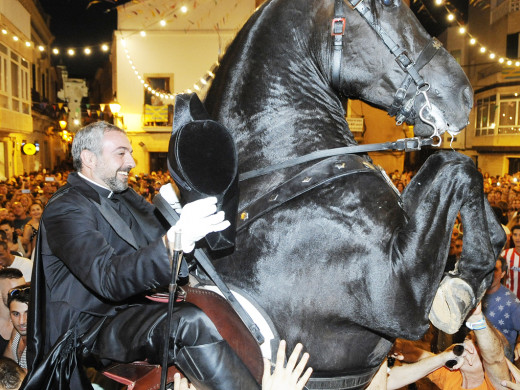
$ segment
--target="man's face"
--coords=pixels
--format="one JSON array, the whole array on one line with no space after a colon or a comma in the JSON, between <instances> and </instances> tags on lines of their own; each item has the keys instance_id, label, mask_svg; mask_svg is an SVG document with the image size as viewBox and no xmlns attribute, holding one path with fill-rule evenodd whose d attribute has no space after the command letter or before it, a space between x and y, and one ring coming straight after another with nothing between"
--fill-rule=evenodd
<instances>
[{"instance_id":1,"label":"man's face","mask_svg":"<svg viewBox=\"0 0 520 390\"><path fill-rule=\"evenodd\" d=\"M460 231L456 228L454 227L452 231L451 240L451 241L455 241L459 235L460 233Z\"/></svg>"},{"instance_id":2,"label":"man's face","mask_svg":"<svg viewBox=\"0 0 520 390\"><path fill-rule=\"evenodd\" d=\"M27 332L27 319L28 305L25 303L17 301L12 301L10 305L10 316L13 326L18 333L22 336L26 336Z\"/></svg>"},{"instance_id":3,"label":"man's face","mask_svg":"<svg viewBox=\"0 0 520 390\"><path fill-rule=\"evenodd\" d=\"M135 167L135 162L132 156L132 148L128 139L125 134L118 131L110 131L104 135L101 155L97 159L96 164L93 170L93 179L99 183L100 181L114 192L121 192L128 188L128 177L130 170Z\"/></svg>"},{"instance_id":4,"label":"man's face","mask_svg":"<svg viewBox=\"0 0 520 390\"><path fill-rule=\"evenodd\" d=\"M7 237L8 240L12 240L12 235L14 231L14 229L8 224L1 224L0 226L0 230L4 231L6 233Z\"/></svg>"},{"instance_id":5,"label":"man's face","mask_svg":"<svg viewBox=\"0 0 520 390\"><path fill-rule=\"evenodd\" d=\"M461 256L463 245L463 240L460 238L456 238L456 239L451 241L450 244L449 255L456 256L457 258Z\"/></svg>"},{"instance_id":6,"label":"man's face","mask_svg":"<svg viewBox=\"0 0 520 390\"><path fill-rule=\"evenodd\" d=\"M514 229L512 233L512 237L515 247L518 250L516 251L520 251L520 229Z\"/></svg>"},{"instance_id":7,"label":"man's face","mask_svg":"<svg viewBox=\"0 0 520 390\"><path fill-rule=\"evenodd\" d=\"M18 217L25 215L25 210L23 206L20 202L14 202L12 205L12 211L15 216L15 217L19 218Z\"/></svg>"},{"instance_id":8,"label":"man's face","mask_svg":"<svg viewBox=\"0 0 520 390\"><path fill-rule=\"evenodd\" d=\"M8 249L7 251L1 244L0 247L0 266L9 267L11 264L11 256Z\"/></svg>"},{"instance_id":9,"label":"man's face","mask_svg":"<svg viewBox=\"0 0 520 390\"><path fill-rule=\"evenodd\" d=\"M1 220L5 219L9 217L9 210L5 208L0 208L0 220Z\"/></svg>"},{"instance_id":10,"label":"man's face","mask_svg":"<svg viewBox=\"0 0 520 390\"><path fill-rule=\"evenodd\" d=\"M43 190L44 194L49 195L53 194L55 192L53 187L52 187L50 183L46 182L45 184L44 182Z\"/></svg>"},{"instance_id":11,"label":"man's face","mask_svg":"<svg viewBox=\"0 0 520 390\"><path fill-rule=\"evenodd\" d=\"M10 290L15 287L22 285L26 283L25 279L22 277L23 278L9 279L0 279L0 291L3 305L7 308L7 295L9 291Z\"/></svg>"}]
</instances>

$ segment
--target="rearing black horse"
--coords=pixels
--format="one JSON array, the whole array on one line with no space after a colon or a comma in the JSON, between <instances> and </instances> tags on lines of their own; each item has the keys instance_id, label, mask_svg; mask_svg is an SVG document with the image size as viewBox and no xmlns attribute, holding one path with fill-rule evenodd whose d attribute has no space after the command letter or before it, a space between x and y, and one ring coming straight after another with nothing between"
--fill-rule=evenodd
<instances>
[{"instance_id":1,"label":"rearing black horse","mask_svg":"<svg viewBox=\"0 0 520 390\"><path fill-rule=\"evenodd\" d=\"M240 209L243 213L234 254L213 260L226 281L251 295L267 312L289 346L301 340L310 354L317 376L346 375L340 388L364 388L386 355L395 337L418 338L427 330L429 313L436 326L453 333L488 286L495 261L505 236L483 195L482 178L468 157L452 152L434 154L425 164L401 196L367 158L354 155L335 157L289 167L240 182ZM356 144L346 122L342 102L344 98L360 99L414 124L415 135L429 136L448 131L454 134L467 125L472 102L472 88L457 62L425 32L408 7L397 0L353 1L356 10L339 0L270 0L254 13L226 52L204 103L210 114L231 130L239 149L239 171L243 173L277 164L312 152ZM465 230L464 247L458 270L441 281L453 223L460 210ZM324 183L297 196L285 195L292 186L298 191L311 180L320 180ZM275 201L278 194L289 199L266 213L251 211Z\"/></svg>"}]
</instances>

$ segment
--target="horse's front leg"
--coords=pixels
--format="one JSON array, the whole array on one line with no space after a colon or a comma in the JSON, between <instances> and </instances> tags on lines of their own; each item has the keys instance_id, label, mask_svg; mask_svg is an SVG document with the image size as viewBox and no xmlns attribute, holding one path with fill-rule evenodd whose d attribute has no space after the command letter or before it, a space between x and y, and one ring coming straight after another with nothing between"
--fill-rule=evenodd
<instances>
[{"instance_id":1,"label":"horse's front leg","mask_svg":"<svg viewBox=\"0 0 520 390\"><path fill-rule=\"evenodd\" d=\"M463 204L460 211L464 230L463 247L463 252L455 270L446 275L438 289L431 309L429 318L436 327L450 334L455 333L460 327L470 311L482 298L491 282L494 266L506 239L505 233L495 215L484 194L477 193Z\"/></svg>"},{"instance_id":2,"label":"horse's front leg","mask_svg":"<svg viewBox=\"0 0 520 390\"><path fill-rule=\"evenodd\" d=\"M415 261L423 263L422 269L432 270L432 265L428 266L424 262L433 262L438 276L445 264L453 224L459 209L463 220L464 234L463 252L456 271L446 276L435 293L435 300L432 295L425 303L432 304L430 319L435 326L447 333L453 333L458 330L470 310L482 296L487 288L495 262L501 247L505 241L505 236L501 227L484 197L482 179L471 160L467 157L455 152L441 152L430 157L407 188L403 194L404 207L410 220L394 243L394 251L406 258L412 255L412 251L420 249ZM418 284L425 276L419 273L413 276ZM439 279L432 275L431 282L436 283Z\"/></svg>"}]
</instances>

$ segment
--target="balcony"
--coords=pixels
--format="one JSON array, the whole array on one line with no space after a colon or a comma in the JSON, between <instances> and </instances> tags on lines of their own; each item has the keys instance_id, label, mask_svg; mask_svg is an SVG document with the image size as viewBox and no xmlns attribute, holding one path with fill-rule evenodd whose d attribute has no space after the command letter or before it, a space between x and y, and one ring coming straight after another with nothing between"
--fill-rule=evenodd
<instances>
[{"instance_id":1,"label":"balcony","mask_svg":"<svg viewBox=\"0 0 520 390\"><path fill-rule=\"evenodd\" d=\"M173 105L153 105L145 104L143 108L143 126L145 131L154 132L160 132L171 131L173 116Z\"/></svg>"}]
</instances>

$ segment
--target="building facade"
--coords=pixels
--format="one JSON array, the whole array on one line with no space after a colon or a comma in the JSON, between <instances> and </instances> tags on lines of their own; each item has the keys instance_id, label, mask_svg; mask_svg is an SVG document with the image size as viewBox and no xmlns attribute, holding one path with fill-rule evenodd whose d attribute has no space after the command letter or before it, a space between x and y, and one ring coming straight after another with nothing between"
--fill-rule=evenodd
<instances>
[{"instance_id":1,"label":"building facade","mask_svg":"<svg viewBox=\"0 0 520 390\"><path fill-rule=\"evenodd\" d=\"M0 180L29 172L53 168L60 164L67 156L68 144L61 139L56 119L56 99L57 77L50 60L50 47L53 37L49 29L49 21L37 1L29 0L2 0L0 6Z\"/></svg>"},{"instance_id":2,"label":"building facade","mask_svg":"<svg viewBox=\"0 0 520 390\"><path fill-rule=\"evenodd\" d=\"M470 5L468 23L466 27L467 33L461 33L459 27L451 27L443 36L447 48L460 62L474 89L474 106L470 118L470 123L465 132L458 135L453 147L461 152L471 156L482 171L494 175L502 176L520 171L520 57L519 45L520 23L520 0L491 0L490 6L484 8Z\"/></svg>"},{"instance_id":3,"label":"building facade","mask_svg":"<svg viewBox=\"0 0 520 390\"><path fill-rule=\"evenodd\" d=\"M196 8L181 9L180 5L173 5L168 2L150 0L128 3L118 7L118 27L114 35L112 51L112 90L120 106L120 112L113 116L114 122L126 129L132 144L137 165L135 173L144 173L166 169L166 158L172 126L174 95L180 93L196 92L203 99L206 86L210 79L219 57L224 52L225 48L255 9L255 0L240 0L225 3L211 2L200 3Z\"/></svg>"}]
</instances>

